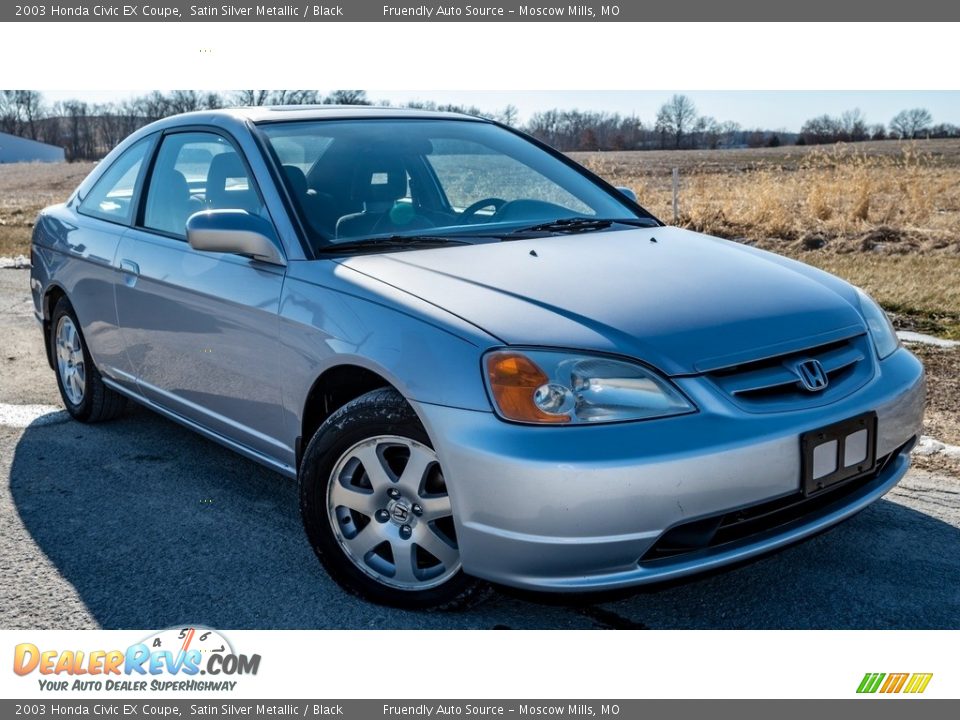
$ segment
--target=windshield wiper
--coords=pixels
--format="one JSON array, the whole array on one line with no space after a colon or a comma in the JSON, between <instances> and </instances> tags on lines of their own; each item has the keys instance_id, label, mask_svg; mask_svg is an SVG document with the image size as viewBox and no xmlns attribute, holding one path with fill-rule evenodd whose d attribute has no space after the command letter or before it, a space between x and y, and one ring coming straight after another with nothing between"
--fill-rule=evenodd
<instances>
[{"instance_id":1,"label":"windshield wiper","mask_svg":"<svg viewBox=\"0 0 960 720\"><path fill-rule=\"evenodd\" d=\"M605 218L572 217L570 218L563 218L522 228L512 231L510 235L517 235L540 232L562 232L569 233L586 232L605 229L615 224L625 224L640 227L651 227L650 222L639 218L611 219Z\"/></svg>"},{"instance_id":2,"label":"windshield wiper","mask_svg":"<svg viewBox=\"0 0 960 720\"><path fill-rule=\"evenodd\" d=\"M468 244L467 241L441 236L417 235L410 236L402 235L394 235L392 236L360 239L342 243L335 243L325 247L319 251L325 254L337 254L359 250L383 248L387 249L398 248L408 248L438 246L453 244Z\"/></svg>"}]
</instances>

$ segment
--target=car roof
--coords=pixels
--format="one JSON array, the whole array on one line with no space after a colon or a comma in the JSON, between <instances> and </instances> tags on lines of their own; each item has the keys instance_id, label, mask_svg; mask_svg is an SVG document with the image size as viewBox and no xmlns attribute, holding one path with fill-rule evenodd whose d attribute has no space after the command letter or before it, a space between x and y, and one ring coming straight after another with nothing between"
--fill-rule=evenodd
<instances>
[{"instance_id":1,"label":"car roof","mask_svg":"<svg viewBox=\"0 0 960 720\"><path fill-rule=\"evenodd\" d=\"M187 122L192 118L203 117L208 120L218 117L246 120L256 123L334 119L412 118L417 119L438 119L483 120L474 116L453 112L357 105L281 105L276 106L241 107L215 110L206 110L174 116L178 121Z\"/></svg>"}]
</instances>

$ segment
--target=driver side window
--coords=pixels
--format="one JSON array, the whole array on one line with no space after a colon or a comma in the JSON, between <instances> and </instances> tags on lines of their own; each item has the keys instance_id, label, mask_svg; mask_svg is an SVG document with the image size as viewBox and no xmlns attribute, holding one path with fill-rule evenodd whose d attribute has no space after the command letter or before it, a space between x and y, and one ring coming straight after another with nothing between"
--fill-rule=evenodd
<instances>
[{"instance_id":1,"label":"driver side window","mask_svg":"<svg viewBox=\"0 0 960 720\"><path fill-rule=\"evenodd\" d=\"M151 176L147 192L143 227L184 238L187 219L196 212L212 209L244 210L252 214L268 217L263 203L240 155L233 145L221 136L213 133L189 132L168 135L163 139Z\"/></svg>"}]
</instances>

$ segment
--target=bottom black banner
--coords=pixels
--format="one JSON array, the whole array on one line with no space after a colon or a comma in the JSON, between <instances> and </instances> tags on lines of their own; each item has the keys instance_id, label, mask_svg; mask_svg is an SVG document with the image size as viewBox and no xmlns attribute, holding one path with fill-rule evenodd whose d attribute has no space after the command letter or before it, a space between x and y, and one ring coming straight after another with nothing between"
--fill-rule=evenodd
<instances>
[{"instance_id":1,"label":"bottom black banner","mask_svg":"<svg viewBox=\"0 0 960 720\"><path fill-rule=\"evenodd\" d=\"M960 700L908 698L874 698L829 700L525 700L268 700L223 701L207 700L0 700L0 717L66 718L80 716L138 718L244 717L251 718L395 718L501 717L626 718L685 720L701 720L705 717L737 717L741 720L807 720L811 717L843 717L847 719L891 720L908 717L912 720L935 720L960 717Z\"/></svg>"}]
</instances>

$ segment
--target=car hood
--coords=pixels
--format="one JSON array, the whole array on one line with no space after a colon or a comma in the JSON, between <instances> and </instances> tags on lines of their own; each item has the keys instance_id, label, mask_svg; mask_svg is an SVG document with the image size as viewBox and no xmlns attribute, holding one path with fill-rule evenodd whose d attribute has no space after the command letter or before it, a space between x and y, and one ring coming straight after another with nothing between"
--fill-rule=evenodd
<instances>
[{"instance_id":1,"label":"car hood","mask_svg":"<svg viewBox=\"0 0 960 720\"><path fill-rule=\"evenodd\" d=\"M345 259L343 264L447 310L508 344L568 348L615 353L638 358L671 375L698 373L829 342L866 331L849 285L808 266L732 242L676 228L658 227L358 256Z\"/></svg>"}]
</instances>

